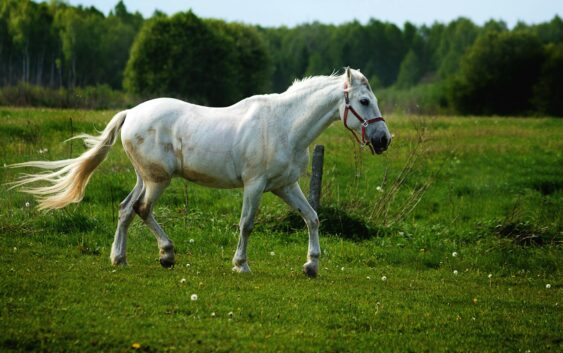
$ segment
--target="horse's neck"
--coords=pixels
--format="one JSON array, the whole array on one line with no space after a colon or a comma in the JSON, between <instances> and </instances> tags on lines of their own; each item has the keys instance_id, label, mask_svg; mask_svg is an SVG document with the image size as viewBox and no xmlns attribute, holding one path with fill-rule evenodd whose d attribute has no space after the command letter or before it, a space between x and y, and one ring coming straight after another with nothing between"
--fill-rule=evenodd
<instances>
[{"instance_id":1,"label":"horse's neck","mask_svg":"<svg viewBox=\"0 0 563 353\"><path fill-rule=\"evenodd\" d=\"M313 90L304 96L296 97L295 110L286 116L290 119L289 128L289 141L296 151L300 151L306 149L338 116L337 112L340 103L343 98L343 89L339 80L332 79L329 84L325 85L321 88Z\"/></svg>"}]
</instances>

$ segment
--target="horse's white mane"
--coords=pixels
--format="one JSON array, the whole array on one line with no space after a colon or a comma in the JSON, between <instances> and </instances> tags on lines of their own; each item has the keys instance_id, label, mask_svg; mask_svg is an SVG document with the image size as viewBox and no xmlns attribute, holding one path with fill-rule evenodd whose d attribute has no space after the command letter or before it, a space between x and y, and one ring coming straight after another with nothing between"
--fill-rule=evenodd
<instances>
[{"instance_id":1,"label":"horse's white mane","mask_svg":"<svg viewBox=\"0 0 563 353\"><path fill-rule=\"evenodd\" d=\"M308 88L322 83L326 83L327 80L334 80L339 79L344 75L334 72L328 76L313 76L305 77L301 79L295 79L291 86L285 92L293 92L303 88Z\"/></svg>"}]
</instances>

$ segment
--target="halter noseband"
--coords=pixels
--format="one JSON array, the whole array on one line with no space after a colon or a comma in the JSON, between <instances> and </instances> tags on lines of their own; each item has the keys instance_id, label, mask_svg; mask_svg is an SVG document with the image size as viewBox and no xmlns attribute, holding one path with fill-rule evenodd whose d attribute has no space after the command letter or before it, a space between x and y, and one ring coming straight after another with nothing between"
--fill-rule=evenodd
<instances>
[{"instance_id":1,"label":"halter noseband","mask_svg":"<svg viewBox=\"0 0 563 353\"><path fill-rule=\"evenodd\" d=\"M345 127L350 130L359 144L363 147L367 145L370 149L373 155L375 153L374 149L370 141L366 141L365 136L366 132L366 128L371 124L375 123L379 121L385 121L383 117L378 117L366 120L351 106L349 97L347 83L344 90L345 108L343 118L343 122ZM360 121L362 129L361 130L361 140L358 136L356 132L347 125L348 112L352 112L353 115Z\"/></svg>"}]
</instances>

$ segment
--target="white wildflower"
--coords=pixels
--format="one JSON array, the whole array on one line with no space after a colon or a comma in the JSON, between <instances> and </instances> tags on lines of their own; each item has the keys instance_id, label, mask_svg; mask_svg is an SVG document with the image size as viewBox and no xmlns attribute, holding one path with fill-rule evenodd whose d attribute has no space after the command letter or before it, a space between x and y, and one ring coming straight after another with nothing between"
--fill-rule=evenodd
<instances>
[{"instance_id":1,"label":"white wildflower","mask_svg":"<svg viewBox=\"0 0 563 353\"><path fill-rule=\"evenodd\" d=\"M211 315L211 317L215 317L216 316L215 312L212 312Z\"/></svg>"},{"instance_id":2,"label":"white wildflower","mask_svg":"<svg viewBox=\"0 0 563 353\"><path fill-rule=\"evenodd\" d=\"M198 299L198 295L196 294L192 294L190 298L191 298L192 301L197 301Z\"/></svg>"},{"instance_id":3,"label":"white wildflower","mask_svg":"<svg viewBox=\"0 0 563 353\"><path fill-rule=\"evenodd\" d=\"M547 283L549 284L546 284L545 288L548 289L552 288L551 287L551 284Z\"/></svg>"},{"instance_id":4,"label":"white wildflower","mask_svg":"<svg viewBox=\"0 0 563 353\"><path fill-rule=\"evenodd\" d=\"M192 237L189 241L189 243L194 243L195 241Z\"/></svg>"},{"instance_id":5,"label":"white wildflower","mask_svg":"<svg viewBox=\"0 0 563 353\"><path fill-rule=\"evenodd\" d=\"M458 271L456 270L454 270L453 273L454 275L458 275Z\"/></svg>"},{"instance_id":6,"label":"white wildflower","mask_svg":"<svg viewBox=\"0 0 563 353\"><path fill-rule=\"evenodd\" d=\"M453 253L452 251L452 257L457 257L458 255L458 253L454 251Z\"/></svg>"},{"instance_id":7,"label":"white wildflower","mask_svg":"<svg viewBox=\"0 0 563 353\"><path fill-rule=\"evenodd\" d=\"M385 282L386 280L387 282L387 277L386 276L382 276L381 279L381 280Z\"/></svg>"},{"instance_id":8,"label":"white wildflower","mask_svg":"<svg viewBox=\"0 0 563 353\"><path fill-rule=\"evenodd\" d=\"M183 283L181 284L186 283L187 280L184 278L183 277L180 281L180 283Z\"/></svg>"},{"instance_id":9,"label":"white wildflower","mask_svg":"<svg viewBox=\"0 0 563 353\"><path fill-rule=\"evenodd\" d=\"M493 275L490 273L488 276L489 279L491 279Z\"/></svg>"},{"instance_id":10,"label":"white wildflower","mask_svg":"<svg viewBox=\"0 0 563 353\"><path fill-rule=\"evenodd\" d=\"M234 315L234 314L231 310L228 314L229 317L233 317Z\"/></svg>"},{"instance_id":11,"label":"white wildflower","mask_svg":"<svg viewBox=\"0 0 563 353\"><path fill-rule=\"evenodd\" d=\"M30 203L28 202L26 202L25 205L25 207L29 208L30 207Z\"/></svg>"},{"instance_id":12,"label":"white wildflower","mask_svg":"<svg viewBox=\"0 0 563 353\"><path fill-rule=\"evenodd\" d=\"M273 251L271 251L270 254L271 256L275 256L275 252Z\"/></svg>"},{"instance_id":13,"label":"white wildflower","mask_svg":"<svg viewBox=\"0 0 563 353\"><path fill-rule=\"evenodd\" d=\"M381 192L383 192L383 188L381 186L377 186L376 189L376 191Z\"/></svg>"}]
</instances>

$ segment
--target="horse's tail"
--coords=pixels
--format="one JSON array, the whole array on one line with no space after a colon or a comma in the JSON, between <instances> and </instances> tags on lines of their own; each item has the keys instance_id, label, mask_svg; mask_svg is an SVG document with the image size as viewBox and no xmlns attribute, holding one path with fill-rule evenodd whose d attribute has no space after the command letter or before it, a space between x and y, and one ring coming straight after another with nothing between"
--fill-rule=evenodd
<instances>
[{"instance_id":1,"label":"horse's tail","mask_svg":"<svg viewBox=\"0 0 563 353\"><path fill-rule=\"evenodd\" d=\"M114 116L99 136L94 136L83 134L72 138L82 138L89 149L77 158L57 161L33 161L15 164L9 167L33 167L52 170L48 172L35 174L25 174L18 180L9 184L14 188L37 182L45 182L49 185L43 186L22 188L20 191L34 195L39 200L38 209L45 210L62 208L71 203L79 203L82 199L88 182L93 172L105 159L109 151L116 140L127 115L127 111L122 111Z\"/></svg>"}]
</instances>

